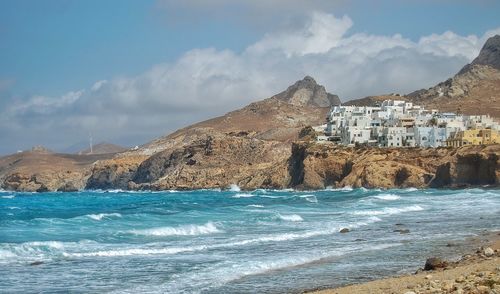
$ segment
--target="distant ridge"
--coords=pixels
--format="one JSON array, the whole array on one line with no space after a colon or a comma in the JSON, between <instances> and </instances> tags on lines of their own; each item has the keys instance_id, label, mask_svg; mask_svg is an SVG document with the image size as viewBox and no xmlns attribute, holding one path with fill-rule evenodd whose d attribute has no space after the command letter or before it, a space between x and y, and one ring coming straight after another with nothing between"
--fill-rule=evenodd
<instances>
[{"instance_id":1,"label":"distant ridge","mask_svg":"<svg viewBox=\"0 0 500 294\"><path fill-rule=\"evenodd\" d=\"M91 154L104 154L117 153L122 152L128 150L128 149L121 146L109 143L103 142L93 146L92 151L92 153L90 152L90 148L77 152L79 154L87 155Z\"/></svg>"}]
</instances>

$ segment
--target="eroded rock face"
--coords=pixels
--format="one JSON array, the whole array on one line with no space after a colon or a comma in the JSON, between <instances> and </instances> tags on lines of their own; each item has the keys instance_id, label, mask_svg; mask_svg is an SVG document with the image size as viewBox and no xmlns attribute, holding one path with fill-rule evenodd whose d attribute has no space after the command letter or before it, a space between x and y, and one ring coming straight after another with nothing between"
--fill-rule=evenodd
<instances>
[{"instance_id":1,"label":"eroded rock face","mask_svg":"<svg viewBox=\"0 0 500 294\"><path fill-rule=\"evenodd\" d=\"M119 157L107 160L103 160L95 163L91 170L91 174L85 186L86 189L128 189L128 184L133 178L139 166L146 158L145 156L137 156L135 157Z\"/></svg>"},{"instance_id":2,"label":"eroded rock face","mask_svg":"<svg viewBox=\"0 0 500 294\"><path fill-rule=\"evenodd\" d=\"M439 148L435 149L401 148L397 149L375 148L350 148L328 144L322 144L307 142L294 143L290 164L291 186L306 189L323 189L329 186L336 187L342 187L346 186L371 188L438 187L444 187L478 185L498 185L500 176L498 160L500 153L500 145L482 146L469 146L458 149Z\"/></svg>"},{"instance_id":3,"label":"eroded rock face","mask_svg":"<svg viewBox=\"0 0 500 294\"><path fill-rule=\"evenodd\" d=\"M200 138L183 147L172 150L168 150L157 153L140 164L133 179L129 184L130 189L150 189L154 190L175 189L227 188L234 183L244 189L269 188L286 188L289 182L288 171L286 162L291 153L289 145L281 142L272 142L244 136L238 136L213 132L204 138Z\"/></svg>"},{"instance_id":4,"label":"eroded rock face","mask_svg":"<svg viewBox=\"0 0 500 294\"><path fill-rule=\"evenodd\" d=\"M430 184L431 187L439 187L446 186L457 187L475 185L499 185L500 175L500 165L499 161L500 155L497 145L480 148L478 146L472 146L469 148L457 150L455 154L445 159L446 161L437 168L436 173Z\"/></svg>"}]
</instances>

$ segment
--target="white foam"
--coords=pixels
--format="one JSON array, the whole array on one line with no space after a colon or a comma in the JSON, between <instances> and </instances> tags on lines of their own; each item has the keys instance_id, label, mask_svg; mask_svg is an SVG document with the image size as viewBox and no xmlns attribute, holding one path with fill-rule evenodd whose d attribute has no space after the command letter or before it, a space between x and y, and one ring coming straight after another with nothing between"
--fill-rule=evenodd
<instances>
[{"instance_id":1,"label":"white foam","mask_svg":"<svg viewBox=\"0 0 500 294\"><path fill-rule=\"evenodd\" d=\"M15 198L15 195L2 195L4 196L0 196L5 199L10 199Z\"/></svg>"},{"instance_id":2,"label":"white foam","mask_svg":"<svg viewBox=\"0 0 500 294\"><path fill-rule=\"evenodd\" d=\"M412 187L404 189L404 191L409 192L418 191L419 189Z\"/></svg>"},{"instance_id":3,"label":"white foam","mask_svg":"<svg viewBox=\"0 0 500 294\"><path fill-rule=\"evenodd\" d=\"M196 247L172 248L153 248L149 249L145 248L132 248L128 249L108 250L90 252L76 253L70 253L64 252L62 256L69 257L120 257L124 256L147 255L162 255L160 254L168 255L180 253L185 252L195 251L199 251L205 249L205 246L200 246Z\"/></svg>"},{"instance_id":4,"label":"white foam","mask_svg":"<svg viewBox=\"0 0 500 294\"><path fill-rule=\"evenodd\" d=\"M414 206L410 206L399 208L392 208L394 207L385 208L381 210L368 210L356 211L352 214L366 216L387 215L399 214L401 213L410 212L421 211L425 209L418 205L412 205Z\"/></svg>"},{"instance_id":5,"label":"white foam","mask_svg":"<svg viewBox=\"0 0 500 294\"><path fill-rule=\"evenodd\" d=\"M256 195L245 193L238 193L235 195L231 197L234 198L248 198L253 197Z\"/></svg>"},{"instance_id":6,"label":"white foam","mask_svg":"<svg viewBox=\"0 0 500 294\"><path fill-rule=\"evenodd\" d=\"M129 232L137 235L154 236L190 236L203 235L222 232L211 222L209 222L203 225L185 225L177 227L164 227L156 228L141 230L133 230Z\"/></svg>"},{"instance_id":7,"label":"white foam","mask_svg":"<svg viewBox=\"0 0 500 294\"><path fill-rule=\"evenodd\" d=\"M99 214L93 214L85 215L88 217L94 220L99 221L103 219L104 218L111 218L115 217L118 218L123 216L119 213L101 213Z\"/></svg>"},{"instance_id":8,"label":"white foam","mask_svg":"<svg viewBox=\"0 0 500 294\"><path fill-rule=\"evenodd\" d=\"M375 198L380 200L384 200L391 201L400 199L401 197L397 195L393 194L380 194L382 195L372 196Z\"/></svg>"},{"instance_id":9,"label":"white foam","mask_svg":"<svg viewBox=\"0 0 500 294\"><path fill-rule=\"evenodd\" d=\"M341 188L340 191L351 191L354 189L350 186L345 186Z\"/></svg>"},{"instance_id":10,"label":"white foam","mask_svg":"<svg viewBox=\"0 0 500 294\"><path fill-rule=\"evenodd\" d=\"M309 194L307 195L301 195L300 198L304 198L307 201L313 203L318 203L317 197L315 195Z\"/></svg>"},{"instance_id":11,"label":"white foam","mask_svg":"<svg viewBox=\"0 0 500 294\"><path fill-rule=\"evenodd\" d=\"M288 215L284 215L278 214L278 217L282 220L287 221L298 222L303 221L303 219L300 215L294 214Z\"/></svg>"},{"instance_id":12,"label":"white foam","mask_svg":"<svg viewBox=\"0 0 500 294\"><path fill-rule=\"evenodd\" d=\"M230 191L237 192L241 191L240 187L239 186L235 184L231 184L229 188Z\"/></svg>"},{"instance_id":13,"label":"white foam","mask_svg":"<svg viewBox=\"0 0 500 294\"><path fill-rule=\"evenodd\" d=\"M251 205L247 205L248 207L263 208L264 208L264 205L252 204Z\"/></svg>"}]
</instances>

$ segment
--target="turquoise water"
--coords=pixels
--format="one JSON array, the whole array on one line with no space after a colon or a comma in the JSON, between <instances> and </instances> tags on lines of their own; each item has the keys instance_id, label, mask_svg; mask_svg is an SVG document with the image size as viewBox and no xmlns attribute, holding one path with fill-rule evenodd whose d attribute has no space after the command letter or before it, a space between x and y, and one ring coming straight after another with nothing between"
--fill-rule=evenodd
<instances>
[{"instance_id":1,"label":"turquoise water","mask_svg":"<svg viewBox=\"0 0 500 294\"><path fill-rule=\"evenodd\" d=\"M426 258L436 253L454 258L462 248L445 246L450 242L456 242L488 230L500 230L500 190L480 189L454 190L381 190L347 189L308 192L259 190L246 192L234 190L230 191L155 192L91 191L72 193L24 193L0 192L0 293L38 293L77 292L94 293L280 293L347 284L412 271L422 266ZM410 234L400 234L397 229L410 229ZM350 228L350 233L339 234L341 228Z\"/></svg>"}]
</instances>

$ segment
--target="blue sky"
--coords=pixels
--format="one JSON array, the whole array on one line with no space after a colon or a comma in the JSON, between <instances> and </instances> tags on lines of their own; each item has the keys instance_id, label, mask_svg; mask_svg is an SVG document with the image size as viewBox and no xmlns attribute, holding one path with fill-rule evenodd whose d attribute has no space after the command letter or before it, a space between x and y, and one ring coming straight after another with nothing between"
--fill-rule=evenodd
<instances>
[{"instance_id":1,"label":"blue sky","mask_svg":"<svg viewBox=\"0 0 500 294\"><path fill-rule=\"evenodd\" d=\"M338 1L316 0L236 1L222 0L149 1L45 0L41 1L13 0L0 0L0 137L10 143L0 145L0 155L41 143L59 151L77 143L89 132L96 133L97 140L110 141L131 146L170 132L183 125L223 113L252 101L270 96L306 74L312 75L332 92L337 93L345 100L388 91L409 91L429 86L451 75L475 56L487 37L500 28L500 1L416 1ZM319 65L326 63L353 76L347 83L342 81L341 73ZM413 75L403 75L406 80L397 80L399 73L412 66Z\"/></svg>"}]
</instances>

